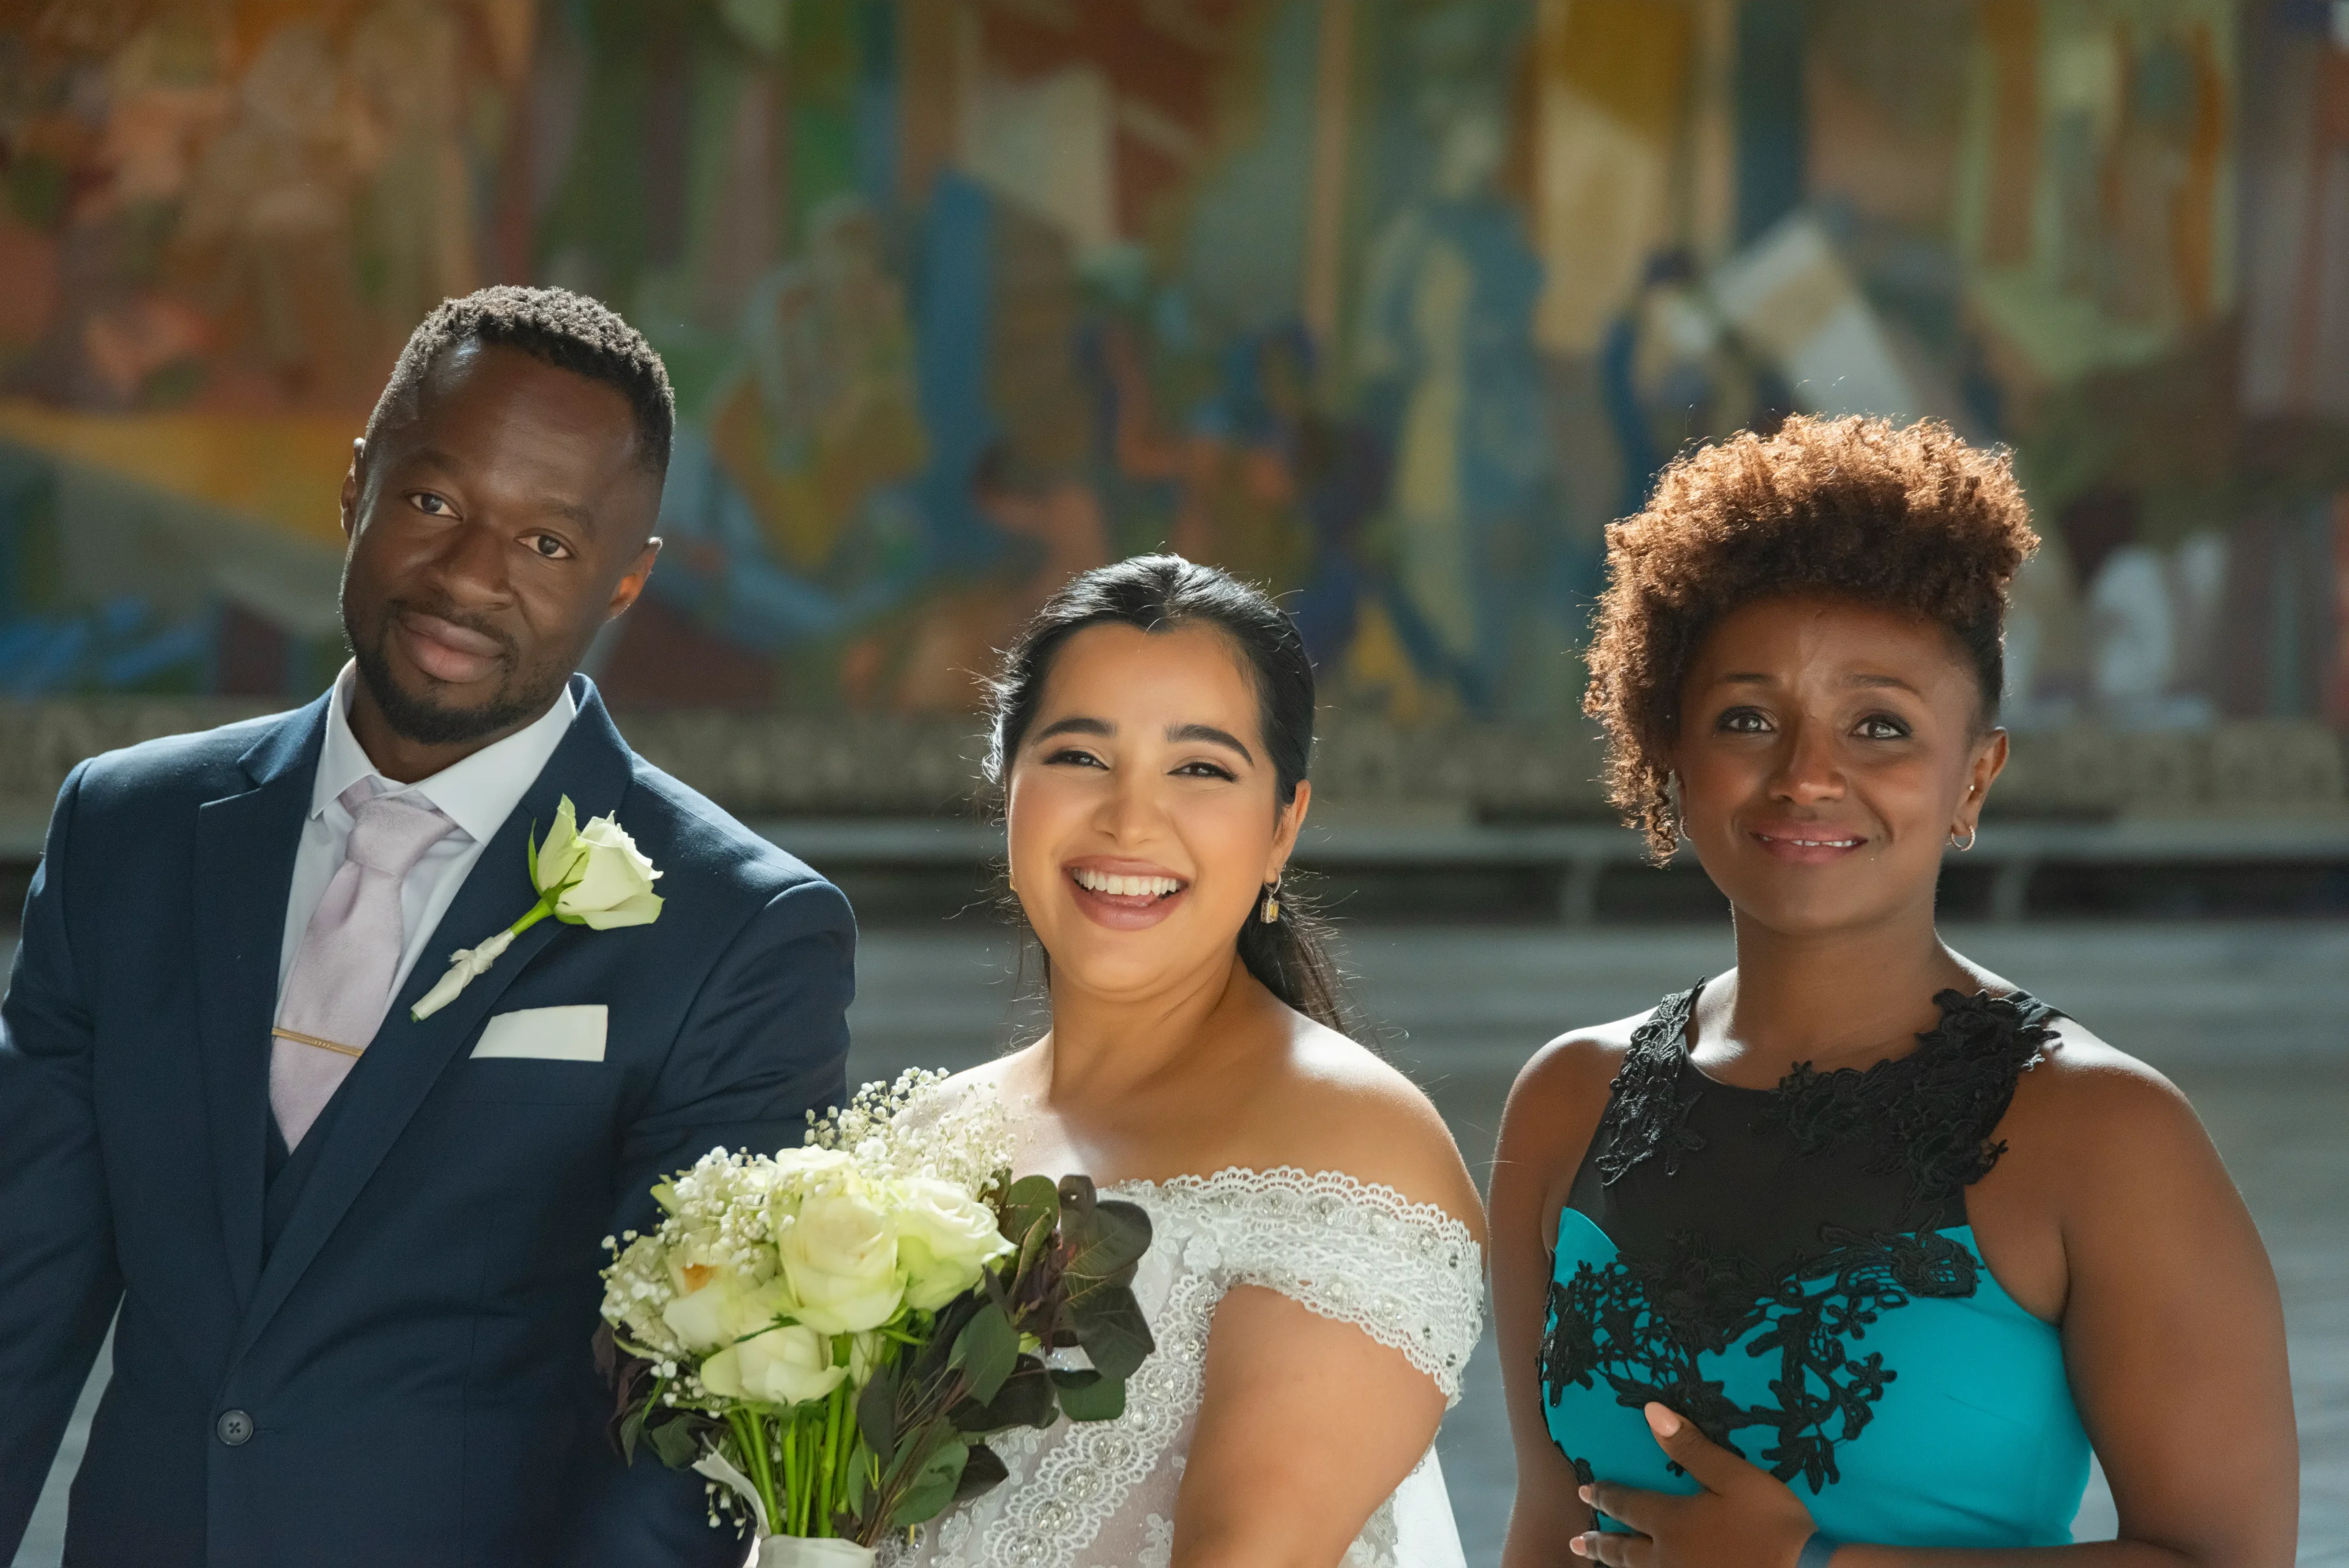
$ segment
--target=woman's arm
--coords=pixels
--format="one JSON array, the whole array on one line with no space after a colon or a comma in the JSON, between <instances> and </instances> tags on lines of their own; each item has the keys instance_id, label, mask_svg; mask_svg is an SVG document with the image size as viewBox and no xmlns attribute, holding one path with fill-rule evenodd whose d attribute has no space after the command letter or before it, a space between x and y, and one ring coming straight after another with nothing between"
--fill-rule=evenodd
<instances>
[{"instance_id":1,"label":"woman's arm","mask_svg":"<svg viewBox=\"0 0 2349 1568\"><path fill-rule=\"evenodd\" d=\"M2297 1541L2298 1457L2279 1293L2257 1231L2200 1124L2183 1096L2161 1077L2091 1038L2071 1038L2024 1080L1999 1137L2013 1143L2005 1163L1984 1181L1986 1219L2043 1211L2060 1237L2062 1330L2071 1389L2112 1489L2119 1522L2116 1541L2025 1551L1924 1550L1852 1542L1835 1553L1836 1568L2290 1568ZM1651 1415L1661 1446L1707 1489L1689 1499L1602 1486L1594 1495L1604 1509L1642 1534L1584 1537L1578 1550L1619 1568L1791 1568L1810 1524L1796 1495L1765 1473L1705 1441L1691 1424Z\"/></svg>"},{"instance_id":2,"label":"woman's arm","mask_svg":"<svg viewBox=\"0 0 2349 1568\"><path fill-rule=\"evenodd\" d=\"M1595 1042L1569 1037L1546 1047L1520 1072L1505 1109L1488 1198L1495 1322L1516 1467L1516 1490L1502 1557L1502 1568L1547 1568L1570 1561L1570 1543L1593 1524L1590 1510L1578 1498L1575 1470L1551 1438L1541 1407L1537 1349L1546 1326L1556 1218L1601 1112L1619 1054Z\"/></svg>"},{"instance_id":3,"label":"woman's arm","mask_svg":"<svg viewBox=\"0 0 2349 1568\"><path fill-rule=\"evenodd\" d=\"M1241 1285L1223 1298L1206 1347L1205 1396L1177 1499L1174 1568L1335 1568L1377 1507L1400 1486L1426 1451L1444 1414L1444 1395L1400 1352L1379 1344L1356 1326L1319 1315L1299 1303L1264 1287Z\"/></svg>"},{"instance_id":4,"label":"woman's arm","mask_svg":"<svg viewBox=\"0 0 2349 1568\"><path fill-rule=\"evenodd\" d=\"M1448 1403L1434 1371L1466 1357L1479 1314L1483 1220L1475 1189L1441 1119L1416 1089L1381 1064L1335 1097L1327 1085L1288 1108L1293 1125L1316 1124L1319 1140L1275 1162L1345 1172L1417 1205L1433 1204L1466 1231L1416 1209L1413 1224L1439 1224L1451 1245L1362 1252L1305 1234L1283 1241L1278 1260L1246 1255L1256 1249L1226 1247L1224 1264L1252 1283L1236 1283L1217 1306L1206 1349L1203 1397L1175 1506L1173 1568L1335 1568L1377 1509L1426 1455ZM1416 1357L1382 1343L1352 1319L1360 1303L1382 1288L1420 1304L1430 1318L1409 1328L1433 1335ZM1309 1277L1299 1293L1324 1311L1270 1287L1291 1272Z\"/></svg>"},{"instance_id":5,"label":"woman's arm","mask_svg":"<svg viewBox=\"0 0 2349 1568\"><path fill-rule=\"evenodd\" d=\"M2286 1568L2294 1559L2298 1503L2298 1452L2281 1302L2271 1265L2251 1217L2192 1106L2165 1078L2092 1040L2057 1051L2046 1065L2056 1069L2028 1103L2020 1093L2013 1143L2061 1150L2041 1180L2060 1198L2069 1288L2062 1320L2066 1367L2077 1404L2114 1493L2121 1545L2137 1561L2207 1568Z\"/></svg>"}]
</instances>

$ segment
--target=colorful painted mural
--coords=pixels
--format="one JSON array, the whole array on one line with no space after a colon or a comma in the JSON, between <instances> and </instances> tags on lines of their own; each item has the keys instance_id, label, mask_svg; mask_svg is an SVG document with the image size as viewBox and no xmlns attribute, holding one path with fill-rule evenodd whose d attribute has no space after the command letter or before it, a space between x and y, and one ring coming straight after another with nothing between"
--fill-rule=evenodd
<instances>
[{"instance_id":1,"label":"colorful painted mural","mask_svg":"<svg viewBox=\"0 0 2349 1568\"><path fill-rule=\"evenodd\" d=\"M610 300L664 351L683 414L651 592L594 656L619 704L914 712L967 708L991 652L1070 571L1160 545L1228 566L1288 595L1335 701L1405 719L1570 713L1602 533L1683 443L1805 409L1937 415L2016 448L2052 545L2022 589L2013 645L2017 720L2189 726L2224 713L2349 713L2349 5L2314 0L34 0L0 26L0 690L310 693L337 664L336 490L357 430L406 330L440 297L502 279L563 283Z\"/></svg>"}]
</instances>

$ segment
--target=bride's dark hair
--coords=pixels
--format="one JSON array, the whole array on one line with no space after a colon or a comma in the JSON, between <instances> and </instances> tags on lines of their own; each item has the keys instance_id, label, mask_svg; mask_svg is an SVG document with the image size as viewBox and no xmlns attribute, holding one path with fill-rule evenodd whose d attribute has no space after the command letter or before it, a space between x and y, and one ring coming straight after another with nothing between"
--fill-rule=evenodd
<instances>
[{"instance_id":1,"label":"bride's dark hair","mask_svg":"<svg viewBox=\"0 0 2349 1568\"><path fill-rule=\"evenodd\" d=\"M1063 586L1038 610L1007 652L990 686L992 730L986 764L986 778L1002 798L1012 758L1032 722L1055 656L1071 636L1092 626L1123 625L1154 634L1192 626L1212 627L1230 641L1252 673L1259 700L1259 728L1274 773L1277 807L1286 811L1309 773L1316 708L1313 669L1295 622L1268 596L1223 572L1170 554L1138 556L1081 574ZM1278 896L1279 919L1268 924L1250 915L1237 935L1237 951L1249 972L1285 1004L1333 1029L1347 1030L1346 1010L1336 967L1329 953L1326 927L1286 880Z\"/></svg>"}]
</instances>

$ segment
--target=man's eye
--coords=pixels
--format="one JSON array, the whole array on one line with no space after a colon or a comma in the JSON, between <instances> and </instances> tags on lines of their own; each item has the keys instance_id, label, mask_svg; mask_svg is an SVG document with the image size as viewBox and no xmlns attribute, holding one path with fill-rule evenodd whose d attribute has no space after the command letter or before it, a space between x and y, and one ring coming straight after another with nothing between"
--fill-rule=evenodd
<instances>
[{"instance_id":1,"label":"man's eye","mask_svg":"<svg viewBox=\"0 0 2349 1568\"><path fill-rule=\"evenodd\" d=\"M572 554L567 545L561 540L551 535L541 534L533 536L531 541L532 547L544 558L553 559L566 558Z\"/></svg>"},{"instance_id":2,"label":"man's eye","mask_svg":"<svg viewBox=\"0 0 2349 1568\"><path fill-rule=\"evenodd\" d=\"M419 493L411 498L414 506L429 515L444 516L452 514L453 509L445 499L432 493Z\"/></svg>"}]
</instances>

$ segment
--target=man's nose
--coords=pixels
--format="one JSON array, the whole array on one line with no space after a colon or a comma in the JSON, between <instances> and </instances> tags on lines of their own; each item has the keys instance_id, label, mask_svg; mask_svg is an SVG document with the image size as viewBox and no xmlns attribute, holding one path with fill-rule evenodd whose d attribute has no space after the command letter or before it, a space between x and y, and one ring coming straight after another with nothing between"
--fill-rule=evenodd
<instances>
[{"instance_id":1,"label":"man's nose","mask_svg":"<svg viewBox=\"0 0 2349 1568\"><path fill-rule=\"evenodd\" d=\"M499 530L481 522L471 521L445 535L427 569L448 597L466 606L503 604L510 595L506 545Z\"/></svg>"}]
</instances>

